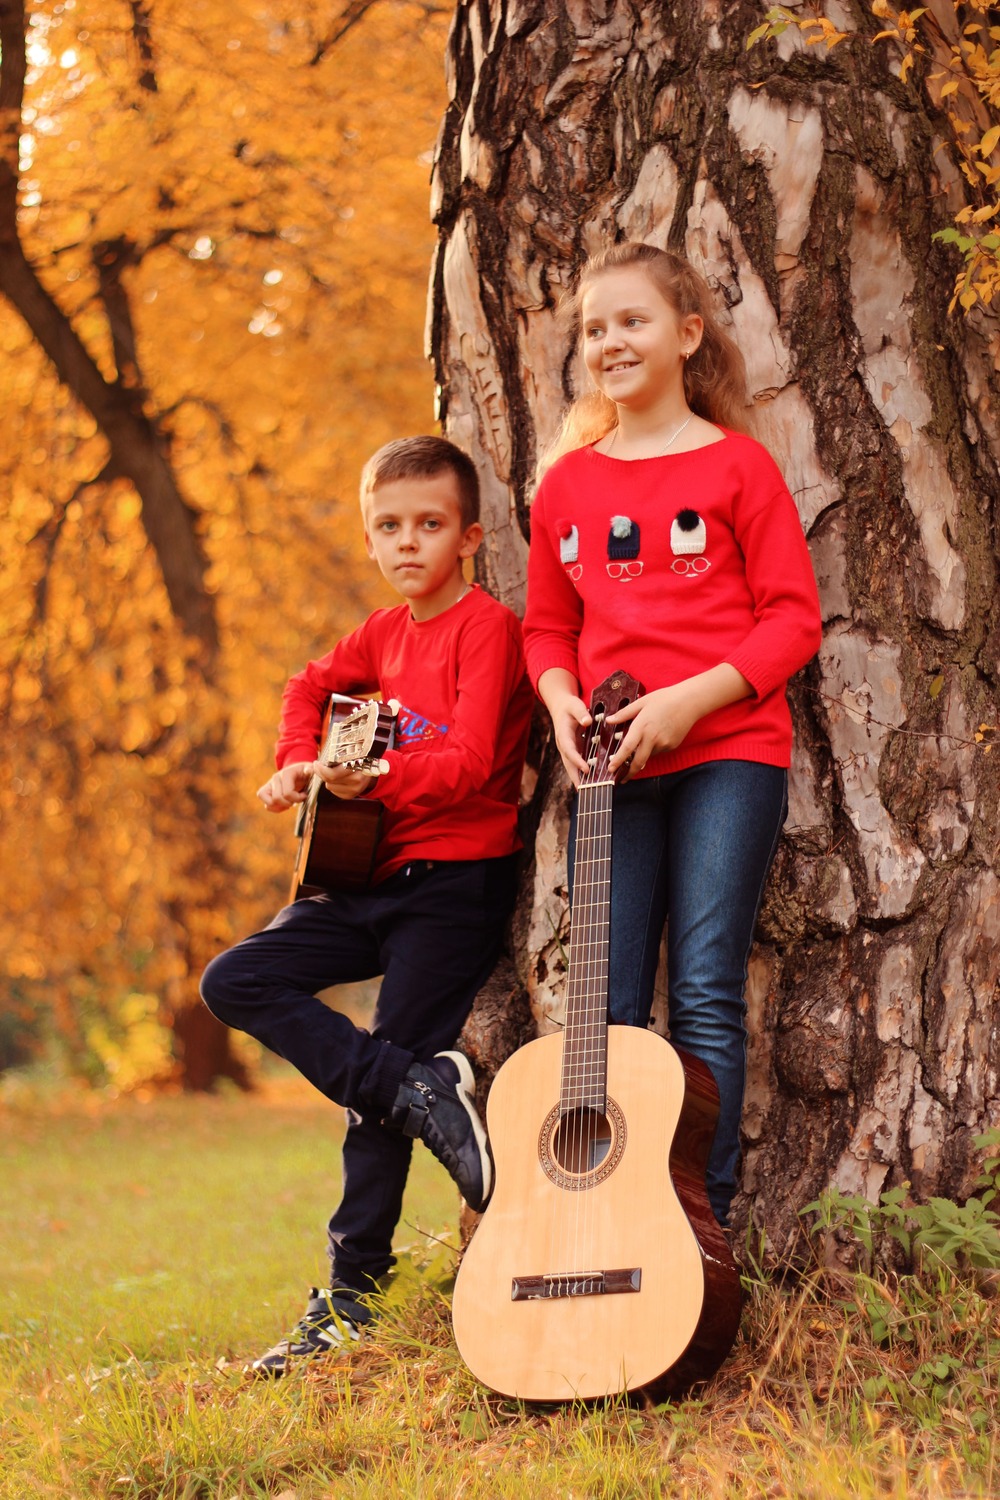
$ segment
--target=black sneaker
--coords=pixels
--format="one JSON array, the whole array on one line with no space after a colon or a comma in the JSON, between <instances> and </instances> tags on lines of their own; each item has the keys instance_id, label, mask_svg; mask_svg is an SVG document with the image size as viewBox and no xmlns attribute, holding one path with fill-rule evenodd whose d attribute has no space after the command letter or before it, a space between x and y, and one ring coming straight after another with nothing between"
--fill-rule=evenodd
<instances>
[{"instance_id":1,"label":"black sneaker","mask_svg":"<svg viewBox=\"0 0 1000 1500\"><path fill-rule=\"evenodd\" d=\"M480 1213L488 1201L492 1187L492 1165L488 1151L486 1134L475 1107L475 1079L467 1058L458 1051L444 1051L425 1063L413 1063L401 1084L391 1111L385 1122L413 1138L419 1137L450 1173L470 1208Z\"/></svg>"},{"instance_id":2,"label":"black sneaker","mask_svg":"<svg viewBox=\"0 0 1000 1500\"><path fill-rule=\"evenodd\" d=\"M252 1363L251 1371L265 1377L280 1378L295 1368L318 1356L342 1351L361 1338L364 1326L372 1317L372 1312L348 1292L337 1289L319 1289L312 1287L306 1311L290 1337L281 1341Z\"/></svg>"}]
</instances>

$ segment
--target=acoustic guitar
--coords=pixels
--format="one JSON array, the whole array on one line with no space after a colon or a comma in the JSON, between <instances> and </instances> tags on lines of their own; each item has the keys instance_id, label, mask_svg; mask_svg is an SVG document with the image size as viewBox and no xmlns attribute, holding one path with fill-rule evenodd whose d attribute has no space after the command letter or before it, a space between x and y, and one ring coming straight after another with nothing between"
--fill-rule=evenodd
<instances>
[{"instance_id":1,"label":"acoustic guitar","mask_svg":"<svg viewBox=\"0 0 1000 1500\"><path fill-rule=\"evenodd\" d=\"M299 841L289 894L289 903L321 890L354 890L366 888L372 878L383 810L380 802L370 797L347 799L334 797L318 774L313 774L305 801L300 806L294 831ZM398 702L366 702L332 695L326 742L318 759L328 766L342 766L377 777L390 769L382 757L393 741Z\"/></svg>"},{"instance_id":2,"label":"acoustic guitar","mask_svg":"<svg viewBox=\"0 0 1000 1500\"><path fill-rule=\"evenodd\" d=\"M579 787L566 1022L563 1032L530 1042L510 1057L493 1080L486 1118L496 1169L496 1190L459 1266L453 1301L454 1331L459 1350L473 1374L502 1395L543 1402L598 1398L642 1389L659 1400L713 1374L730 1349L738 1328L741 1306L738 1272L706 1196L704 1173L718 1112L718 1094L709 1069L648 1030L607 1023L608 951L613 777L606 767L627 726L609 727L605 719L643 693L637 681L617 671L594 692L584 757L590 766Z\"/></svg>"}]
</instances>

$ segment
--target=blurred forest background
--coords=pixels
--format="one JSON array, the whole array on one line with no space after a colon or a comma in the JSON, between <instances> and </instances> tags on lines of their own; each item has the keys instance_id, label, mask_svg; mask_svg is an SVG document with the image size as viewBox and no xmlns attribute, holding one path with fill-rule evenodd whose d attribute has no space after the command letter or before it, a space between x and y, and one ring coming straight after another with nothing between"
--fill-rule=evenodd
<instances>
[{"instance_id":1,"label":"blurred forest background","mask_svg":"<svg viewBox=\"0 0 1000 1500\"><path fill-rule=\"evenodd\" d=\"M293 849L292 823L262 812L253 792L269 772L280 692L286 677L387 596L364 555L356 499L360 463L389 437L434 429L434 387L422 350L428 267L434 239L427 208L430 161L444 101L443 58L449 11L410 3L297 4L284 0L114 0L45 0L25 12L21 0L0 0L0 636L4 774L0 776L1 958L0 1081L37 1066L114 1090L159 1077L203 1088L221 1073L241 1079L248 1059L197 1002L196 977L210 955L267 918L283 900Z\"/></svg>"}]
</instances>

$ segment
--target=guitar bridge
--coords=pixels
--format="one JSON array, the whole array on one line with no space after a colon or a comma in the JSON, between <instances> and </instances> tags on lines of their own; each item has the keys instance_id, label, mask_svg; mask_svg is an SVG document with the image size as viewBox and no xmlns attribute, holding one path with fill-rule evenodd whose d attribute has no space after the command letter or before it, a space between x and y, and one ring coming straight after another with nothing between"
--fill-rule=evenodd
<instances>
[{"instance_id":1,"label":"guitar bridge","mask_svg":"<svg viewBox=\"0 0 1000 1500\"><path fill-rule=\"evenodd\" d=\"M641 1267L585 1272L557 1273L512 1278L511 1301L549 1299L639 1292L641 1283Z\"/></svg>"}]
</instances>

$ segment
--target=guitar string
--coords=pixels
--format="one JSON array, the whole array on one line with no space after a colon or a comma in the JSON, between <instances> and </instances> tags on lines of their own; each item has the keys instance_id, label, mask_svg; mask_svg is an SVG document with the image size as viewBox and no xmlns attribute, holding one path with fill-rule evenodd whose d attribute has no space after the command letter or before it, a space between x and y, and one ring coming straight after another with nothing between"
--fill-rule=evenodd
<instances>
[{"instance_id":1,"label":"guitar string","mask_svg":"<svg viewBox=\"0 0 1000 1500\"><path fill-rule=\"evenodd\" d=\"M595 763L581 785L574 891L579 893L576 942L571 932L570 986L564 1107L570 1110L567 1153L582 1181L576 1190L573 1218L573 1254L560 1262L569 1273L591 1271L594 1218L597 1204L585 1179L596 1169L602 1114L606 1117L606 1088L607 979L610 814L612 785L601 766Z\"/></svg>"},{"instance_id":2,"label":"guitar string","mask_svg":"<svg viewBox=\"0 0 1000 1500\"><path fill-rule=\"evenodd\" d=\"M610 788L602 781L595 789L593 825L591 829L590 914L590 951L586 954L587 994L586 1029L582 1038L584 1059L589 1079L592 1112L586 1116L585 1165L596 1169L602 1111L597 1107L605 1102L606 1088L605 1047L607 1020L607 886L606 853L603 837ZM584 1208L584 1238L582 1272L591 1269L594 1262L594 1219L598 1210L597 1196L590 1186Z\"/></svg>"},{"instance_id":3,"label":"guitar string","mask_svg":"<svg viewBox=\"0 0 1000 1500\"><path fill-rule=\"evenodd\" d=\"M602 1079L601 1054L606 1025L606 982L602 985L602 960L606 947L606 884L601 834L607 802L607 789L599 781L593 788L587 834L588 862L586 872L587 900L587 941L583 949L581 980L583 991L580 1030L577 1039L583 1131L581 1146L582 1167L587 1176L595 1167L601 1112ZM591 1185L582 1188L587 1197L582 1205L582 1234L577 1248L574 1269L583 1272L592 1269L594 1219L597 1209Z\"/></svg>"},{"instance_id":4,"label":"guitar string","mask_svg":"<svg viewBox=\"0 0 1000 1500\"><path fill-rule=\"evenodd\" d=\"M586 970L585 934L589 941L589 923L584 920L589 897L589 832L593 770L592 763L579 789L578 820L574 875L574 917L571 927L570 970L567 1003L568 1008L566 1046L564 1058L565 1099L567 1137L564 1155L569 1169L578 1171L582 1168L583 1134L580 1039L581 977ZM560 1274L570 1274L578 1268L581 1249L581 1186L574 1193L572 1210L562 1221L569 1233L569 1242L561 1246L555 1270Z\"/></svg>"},{"instance_id":5,"label":"guitar string","mask_svg":"<svg viewBox=\"0 0 1000 1500\"><path fill-rule=\"evenodd\" d=\"M586 975L589 955L588 949L591 935L590 914L590 825L594 792L592 783L582 795L583 801L578 828L578 847L581 857L580 914L582 919L573 997L573 1026L571 1068L573 1083L572 1103L574 1110L573 1164L579 1174L585 1173L587 1145L586 1116L584 1112L585 1061L582 1029L585 1024ZM586 1206L581 1199L586 1188L579 1185L574 1200L572 1250L563 1262L567 1275L579 1271L586 1247L583 1241L582 1222Z\"/></svg>"}]
</instances>

